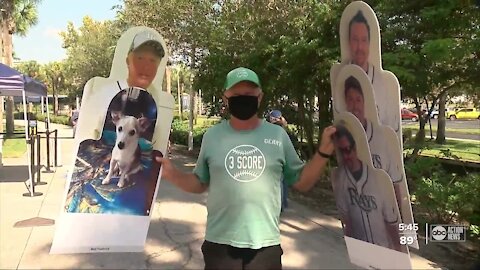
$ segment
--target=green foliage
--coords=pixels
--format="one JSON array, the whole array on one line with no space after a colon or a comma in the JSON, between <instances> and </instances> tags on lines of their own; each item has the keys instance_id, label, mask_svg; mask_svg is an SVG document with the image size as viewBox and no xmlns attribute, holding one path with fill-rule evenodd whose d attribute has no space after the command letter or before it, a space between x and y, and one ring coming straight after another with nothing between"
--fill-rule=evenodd
<instances>
[{"instance_id":1,"label":"green foliage","mask_svg":"<svg viewBox=\"0 0 480 270\"><path fill-rule=\"evenodd\" d=\"M478 208L480 204L480 173L476 172L452 172L442 167L438 159L430 158L419 158L414 161L410 160L405 163L405 168L408 179L412 201L417 213L417 217L422 222L446 224L451 223L461 223L479 227L480 223L480 212Z\"/></svg>"},{"instance_id":2,"label":"green foliage","mask_svg":"<svg viewBox=\"0 0 480 270\"><path fill-rule=\"evenodd\" d=\"M117 41L120 36L126 29L124 25L117 21L108 21L98 22L87 16L83 18L82 25L76 29L72 22L68 23L66 31L60 33L63 40L63 46L67 51L67 59L64 61L62 71L63 77L66 78L69 86L68 94L81 96L85 83L90 79L96 76L105 77L109 77L112 62Z\"/></svg>"},{"instance_id":3,"label":"green foliage","mask_svg":"<svg viewBox=\"0 0 480 270\"><path fill-rule=\"evenodd\" d=\"M183 111L182 114L182 119L188 119L189 113L187 111ZM180 120L180 116L178 110L175 110L174 113L174 119L176 119Z\"/></svg>"},{"instance_id":4,"label":"green foliage","mask_svg":"<svg viewBox=\"0 0 480 270\"><path fill-rule=\"evenodd\" d=\"M172 123L172 130L170 134L170 138L172 143L183 145L188 145L188 123L179 120L179 119L175 119ZM200 147L203 137L204 134L208 128L207 126L203 126L201 127L194 127L193 132L194 147Z\"/></svg>"},{"instance_id":5,"label":"green foliage","mask_svg":"<svg viewBox=\"0 0 480 270\"><path fill-rule=\"evenodd\" d=\"M478 91L479 79L478 75L480 71L479 59L480 43L478 38L480 34L480 7L462 0L434 1L384 0L372 6L377 13L382 31L382 48L384 68L395 73L402 87L402 98L412 98L418 106L425 105L429 110L429 115L438 102L443 106L447 100L445 96L449 94L456 95L468 93L472 94ZM437 137L445 138L445 126L440 124L437 133ZM420 130L418 134L422 134L425 126L425 119L421 118L419 122ZM420 135L419 142L424 141Z\"/></svg>"},{"instance_id":6,"label":"green foliage","mask_svg":"<svg viewBox=\"0 0 480 270\"><path fill-rule=\"evenodd\" d=\"M69 117L64 115L51 115L50 117L50 121L51 123L55 123L65 125L71 125ZM37 119L45 119L45 116L41 116L41 114L38 114L36 115Z\"/></svg>"},{"instance_id":7,"label":"green foliage","mask_svg":"<svg viewBox=\"0 0 480 270\"><path fill-rule=\"evenodd\" d=\"M29 61L21 62L15 65L15 69L27 75L40 81L45 82L45 75L42 71L42 65L37 62L33 60Z\"/></svg>"},{"instance_id":8,"label":"green foliage","mask_svg":"<svg viewBox=\"0 0 480 270\"><path fill-rule=\"evenodd\" d=\"M215 114L219 114L223 104L219 102L223 93L223 82L228 71L237 66L246 66L256 71L261 79L262 89L265 94L260 110L262 111L274 108L281 110L288 122L299 126L298 135L307 139L307 153L311 153L316 139L312 137L331 120L331 114L329 110L330 94L329 70L339 56L337 27L344 4L333 1L302 1L298 2L282 1L249 1L241 5L232 1L226 1L221 4L221 11L215 21L217 28L210 36L211 40L206 49L209 53L202 58L194 84L195 88L202 89L204 101ZM313 118L317 114L321 114L321 118ZM318 104L314 101L318 98Z\"/></svg>"},{"instance_id":9,"label":"green foliage","mask_svg":"<svg viewBox=\"0 0 480 270\"><path fill-rule=\"evenodd\" d=\"M38 20L38 14L37 10L38 4L42 1L38 0L4 0L6 5L2 6L2 10L5 6L8 14L9 7L8 3L13 3L13 11L14 33L20 36L25 36L29 29L33 26L37 24Z\"/></svg>"},{"instance_id":10,"label":"green foliage","mask_svg":"<svg viewBox=\"0 0 480 270\"><path fill-rule=\"evenodd\" d=\"M172 60L182 62L190 65L191 62L196 63L195 59L199 53L195 50L204 48L204 44L212 42L211 35L213 31L222 31L214 28L215 16L219 11L217 0L201 0L197 1L183 0L163 0L160 5L157 0L124 0L124 8L119 10L119 18L121 22L127 25L145 25L156 29L167 41L168 46L174 56ZM192 58L192 53L195 49L194 55Z\"/></svg>"}]
</instances>

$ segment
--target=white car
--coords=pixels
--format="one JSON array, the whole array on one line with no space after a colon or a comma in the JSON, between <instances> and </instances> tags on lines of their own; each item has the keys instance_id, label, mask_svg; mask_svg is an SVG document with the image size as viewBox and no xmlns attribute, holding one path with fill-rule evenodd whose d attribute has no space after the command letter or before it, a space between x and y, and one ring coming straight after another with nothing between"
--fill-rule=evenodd
<instances>
[{"instance_id":1,"label":"white car","mask_svg":"<svg viewBox=\"0 0 480 270\"><path fill-rule=\"evenodd\" d=\"M438 119L439 115L439 111L436 109L432 111L430 115L430 118L437 119ZM450 109L446 108L445 111L445 117L447 117L448 113L448 112L452 111Z\"/></svg>"}]
</instances>

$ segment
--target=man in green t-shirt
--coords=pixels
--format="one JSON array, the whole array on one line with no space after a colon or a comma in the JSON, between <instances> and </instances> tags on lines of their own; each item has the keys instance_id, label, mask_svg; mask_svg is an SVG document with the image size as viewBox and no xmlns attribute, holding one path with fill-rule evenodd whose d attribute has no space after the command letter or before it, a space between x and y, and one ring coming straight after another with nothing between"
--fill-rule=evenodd
<instances>
[{"instance_id":1,"label":"man in green t-shirt","mask_svg":"<svg viewBox=\"0 0 480 270\"><path fill-rule=\"evenodd\" d=\"M228 72L223 99L227 105L231 118L211 127L204 135L196 166L193 173L184 173L174 167L167 158L156 158L163 166L162 177L185 191L195 193L209 192L207 204L208 215L205 241L202 247L206 269L281 269L281 256L283 252L280 246L279 218L281 202L281 187L280 183L282 174L285 182L300 191L306 191L313 187L320 176L334 149L331 136L336 131L333 126L327 127L323 132L320 146L312 159L306 165L300 160L285 130L281 127L267 122L257 116L258 107L263 95L258 77L252 70L241 67Z\"/></svg>"}]
</instances>

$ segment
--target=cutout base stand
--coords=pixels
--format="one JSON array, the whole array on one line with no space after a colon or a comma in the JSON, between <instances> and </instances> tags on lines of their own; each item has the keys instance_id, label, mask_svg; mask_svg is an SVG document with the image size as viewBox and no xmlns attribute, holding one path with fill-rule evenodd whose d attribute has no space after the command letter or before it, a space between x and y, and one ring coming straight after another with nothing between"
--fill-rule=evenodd
<instances>
[{"instance_id":1,"label":"cutout base stand","mask_svg":"<svg viewBox=\"0 0 480 270\"><path fill-rule=\"evenodd\" d=\"M25 197L34 197L43 195L43 193L39 192L33 192L33 194L29 192L21 194Z\"/></svg>"},{"instance_id":2,"label":"cutout base stand","mask_svg":"<svg viewBox=\"0 0 480 270\"><path fill-rule=\"evenodd\" d=\"M17 228L24 227L29 227L46 226L50 226L55 224L55 220L51 219L43 218L39 217L36 217L32 218L16 222L13 227Z\"/></svg>"}]
</instances>

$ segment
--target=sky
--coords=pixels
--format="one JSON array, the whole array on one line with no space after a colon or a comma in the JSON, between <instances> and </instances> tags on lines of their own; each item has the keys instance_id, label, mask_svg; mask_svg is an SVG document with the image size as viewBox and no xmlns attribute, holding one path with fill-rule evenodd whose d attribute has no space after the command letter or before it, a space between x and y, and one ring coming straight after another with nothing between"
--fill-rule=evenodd
<instances>
[{"instance_id":1,"label":"sky","mask_svg":"<svg viewBox=\"0 0 480 270\"><path fill-rule=\"evenodd\" d=\"M66 52L62 47L62 41L59 32L66 30L68 21L72 22L77 30L82 24L82 20L84 16L89 16L98 21L109 20L115 18L115 12L112 7L124 2L120 0L42 0L38 7L38 24L30 28L25 37L22 37L14 35L13 42L15 57L20 58L20 61L24 61L35 60L42 64L54 61L58 61L66 58Z\"/></svg>"}]
</instances>

